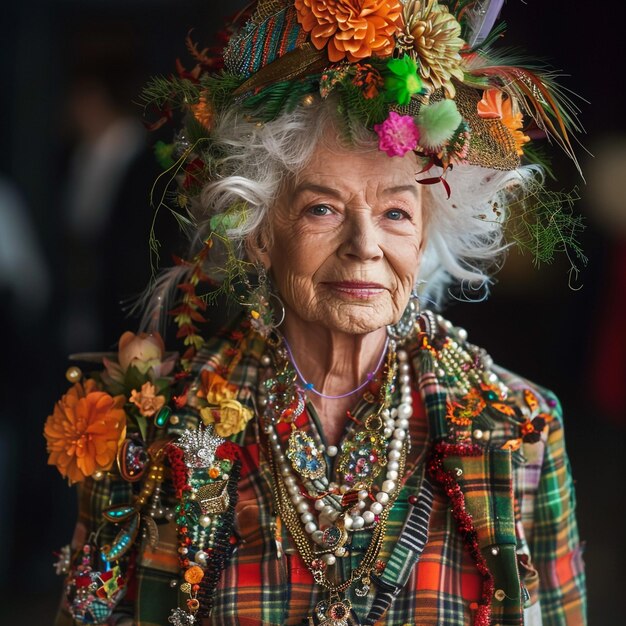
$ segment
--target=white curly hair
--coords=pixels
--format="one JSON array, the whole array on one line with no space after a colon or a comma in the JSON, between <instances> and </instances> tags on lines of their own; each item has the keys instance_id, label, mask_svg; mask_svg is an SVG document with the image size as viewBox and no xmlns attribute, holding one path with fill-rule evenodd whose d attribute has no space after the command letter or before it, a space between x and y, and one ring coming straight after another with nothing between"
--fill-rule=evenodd
<instances>
[{"instance_id":1,"label":"white curly hair","mask_svg":"<svg viewBox=\"0 0 626 626\"><path fill-rule=\"evenodd\" d=\"M265 229L265 241L271 240L271 233L267 233L268 215L285 184L305 168L320 141L334 131L338 141L355 150L377 150L377 135L366 128L353 132L349 140L342 135L342 122L337 111L337 102L330 98L299 106L268 123L260 123L244 115L235 106L218 118L211 134L212 147L222 156L214 165L211 180L206 183L192 211L197 230L192 234L196 249L211 232L211 219L232 213L233 207L242 207L240 218L226 233L239 257L245 260L248 243ZM460 163L445 173L452 192L449 199L442 184L424 184L422 196L427 217L427 237L416 286L421 299L431 308L440 309L449 297L480 301L487 296L493 275L506 248L504 233L508 204L519 196L542 173L538 168L529 166L510 171L500 171ZM162 295L181 276L179 267L156 283ZM431 177L432 173L417 174L417 179Z\"/></svg>"}]
</instances>

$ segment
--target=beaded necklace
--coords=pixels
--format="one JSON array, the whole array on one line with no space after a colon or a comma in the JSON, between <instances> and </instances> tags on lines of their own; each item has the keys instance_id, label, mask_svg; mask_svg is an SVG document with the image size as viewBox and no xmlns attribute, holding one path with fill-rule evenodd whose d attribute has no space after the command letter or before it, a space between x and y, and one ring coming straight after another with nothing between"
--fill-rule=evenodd
<instances>
[{"instance_id":1,"label":"beaded necklace","mask_svg":"<svg viewBox=\"0 0 626 626\"><path fill-rule=\"evenodd\" d=\"M358 581L360 585L353 591L361 597L368 594L371 583L370 576L381 566L378 557L385 536L386 520L399 493L410 442L407 436L412 409L408 356L404 350L396 351L395 341L389 340L383 377L377 409L362 421L359 428L342 442L336 473L343 478L341 486L328 480L325 453L330 457L340 452L333 446L326 447L307 433L297 428L295 422L305 409L305 390L297 384L298 375L289 359L289 351L279 339L273 353L274 375L264 383L266 396L260 398L260 404L265 407L263 422L267 455L272 476L272 487L278 512L290 533L298 551L316 581L329 595L314 608L317 619L322 626L346 626L352 603L344 594ZM339 581L337 560L349 555L350 533L364 529L372 532L370 542L360 562L347 579ZM292 428L285 448L276 427L280 424L287 424ZM394 393L399 381L400 397L397 406L392 406ZM385 467L384 481L376 480Z\"/></svg>"},{"instance_id":2,"label":"beaded necklace","mask_svg":"<svg viewBox=\"0 0 626 626\"><path fill-rule=\"evenodd\" d=\"M296 362L289 344L283 335L282 341L289 356L292 365L302 382L304 390L309 391L320 397L327 399L343 399L355 394L364 389L374 378L376 373L380 368L386 355L389 344L389 337L387 337L379 359L376 365L372 371L367 373L365 380L352 390L336 395L325 394L315 389L314 384L306 380Z\"/></svg>"}]
</instances>

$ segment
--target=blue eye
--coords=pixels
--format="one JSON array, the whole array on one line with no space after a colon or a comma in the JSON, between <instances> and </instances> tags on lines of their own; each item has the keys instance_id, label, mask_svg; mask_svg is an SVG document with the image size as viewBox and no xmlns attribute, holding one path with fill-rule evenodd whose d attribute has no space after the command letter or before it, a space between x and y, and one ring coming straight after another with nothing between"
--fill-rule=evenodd
<instances>
[{"instance_id":1,"label":"blue eye","mask_svg":"<svg viewBox=\"0 0 626 626\"><path fill-rule=\"evenodd\" d=\"M331 208L326 205L316 205L309 208L309 213L316 216L325 216L331 214Z\"/></svg>"},{"instance_id":2,"label":"blue eye","mask_svg":"<svg viewBox=\"0 0 626 626\"><path fill-rule=\"evenodd\" d=\"M403 219L406 219L410 217L407 212L398 209L394 209L386 212L386 216L390 219L395 221L399 221Z\"/></svg>"}]
</instances>

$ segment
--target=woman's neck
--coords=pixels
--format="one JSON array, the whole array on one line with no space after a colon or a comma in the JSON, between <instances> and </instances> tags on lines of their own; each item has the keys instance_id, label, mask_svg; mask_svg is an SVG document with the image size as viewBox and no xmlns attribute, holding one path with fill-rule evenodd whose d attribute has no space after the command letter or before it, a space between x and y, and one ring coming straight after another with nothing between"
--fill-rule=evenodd
<instances>
[{"instance_id":1,"label":"woman's neck","mask_svg":"<svg viewBox=\"0 0 626 626\"><path fill-rule=\"evenodd\" d=\"M386 330L382 328L367 334L350 334L336 331L314 324L309 323L292 316L287 316L281 330L289 345L292 356L305 382L312 384L317 392L326 395L335 396L344 394L360 386L376 368L386 344Z\"/></svg>"},{"instance_id":2,"label":"woman's neck","mask_svg":"<svg viewBox=\"0 0 626 626\"><path fill-rule=\"evenodd\" d=\"M319 415L327 444L336 446L345 427L346 413L358 400L360 394L356 393L340 398L329 398L324 396L339 396L358 388L375 371L386 343L386 329L382 328L370 333L357 335L339 332L302 320L294 315L287 315L281 329L289 345L292 356L303 379L314 387L322 396L310 392L308 397L313 403Z\"/></svg>"}]
</instances>

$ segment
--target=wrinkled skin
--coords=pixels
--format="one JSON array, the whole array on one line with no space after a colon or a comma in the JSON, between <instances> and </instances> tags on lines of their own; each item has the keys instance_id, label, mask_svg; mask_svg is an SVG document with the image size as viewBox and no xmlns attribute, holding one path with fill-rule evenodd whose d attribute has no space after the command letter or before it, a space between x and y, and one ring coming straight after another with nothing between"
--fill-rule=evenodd
<instances>
[{"instance_id":1,"label":"wrinkled skin","mask_svg":"<svg viewBox=\"0 0 626 626\"><path fill-rule=\"evenodd\" d=\"M419 267L424 241L424 220L421 203L421 188L414 178L418 167L412 152L403 157L390 157L379 151L360 152L343 150L333 145L320 144L309 164L281 195L271 213L272 244L267 252L259 253L259 258L270 271L276 288L284 302L288 315L341 333L360 334L372 332L399 319L408 301Z\"/></svg>"},{"instance_id":2,"label":"wrinkled skin","mask_svg":"<svg viewBox=\"0 0 626 626\"><path fill-rule=\"evenodd\" d=\"M329 445L338 445L345 427L346 413L359 397L349 391L356 389L376 367L385 344L386 326L399 320L406 306L418 272L425 240L421 188L415 179L419 167L412 153L399 157L390 157L380 151L345 151L330 140L319 145L307 167L287 185L270 213L271 239L250 248L252 257L263 263L272 277L274 286L284 304L286 315L280 330L290 344L294 358L307 382L313 383L318 391L328 395L349 394L342 398L325 398L309 394L322 423L324 440Z\"/></svg>"}]
</instances>

